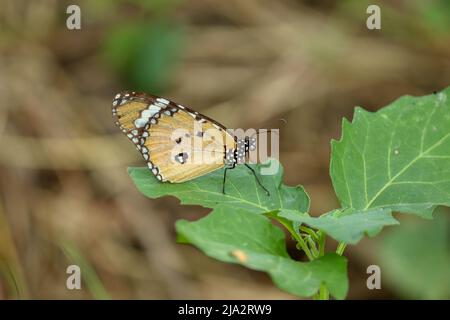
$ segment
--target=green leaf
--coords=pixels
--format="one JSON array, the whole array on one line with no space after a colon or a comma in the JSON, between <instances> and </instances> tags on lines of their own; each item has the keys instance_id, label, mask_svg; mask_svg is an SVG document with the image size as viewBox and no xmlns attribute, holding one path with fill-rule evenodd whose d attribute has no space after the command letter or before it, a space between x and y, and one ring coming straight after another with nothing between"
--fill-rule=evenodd
<instances>
[{"instance_id":1,"label":"green leaf","mask_svg":"<svg viewBox=\"0 0 450 320\"><path fill-rule=\"evenodd\" d=\"M341 140L332 142L332 154L330 170L334 188L343 208L317 218L291 210L281 210L279 216L297 223L304 223L324 231L335 239L346 243L355 244L366 234L372 236L379 232L383 226L399 224L390 214L394 211L416 214L424 218L432 218L433 210L439 205L450 205L450 109L449 88L440 93L422 97L403 97L375 113L367 112L360 108L356 108L353 123L343 120L343 132Z\"/></svg>"},{"instance_id":2,"label":"green leaf","mask_svg":"<svg viewBox=\"0 0 450 320\"><path fill-rule=\"evenodd\" d=\"M196 246L209 256L221 261L240 264L251 269L267 272L278 287L292 294L302 296L311 296L318 291L322 282L326 285L332 295L339 299L343 299L346 295L348 288L348 282L346 272L346 258L333 254L328 254L314 261L305 263L292 260L286 250L284 233L272 224L269 219L262 215L249 214L246 210L237 207L234 211L220 205L208 216L195 222L190 222L183 220L177 221L176 228L182 239Z\"/></svg>"},{"instance_id":3,"label":"green leaf","mask_svg":"<svg viewBox=\"0 0 450 320\"><path fill-rule=\"evenodd\" d=\"M378 208L385 208L395 211L415 213L428 218L436 205L450 205L450 101L449 97L450 87L437 94L420 97L404 96L374 114L357 107L352 124L344 119L342 140L332 142L331 176L334 188L343 208L351 208L361 211Z\"/></svg>"},{"instance_id":4,"label":"green leaf","mask_svg":"<svg viewBox=\"0 0 450 320\"><path fill-rule=\"evenodd\" d=\"M383 226L398 224L398 221L393 218L390 209L378 209L380 208L364 211L348 212L344 213L337 211L331 214L319 216L318 218L309 216L308 214L300 213L290 210L284 210L279 213L279 216L286 218L288 220L306 224L310 226L324 231L336 240L351 244L355 244L366 234L370 236L374 236L380 231Z\"/></svg>"},{"instance_id":5,"label":"green leaf","mask_svg":"<svg viewBox=\"0 0 450 320\"><path fill-rule=\"evenodd\" d=\"M257 173L262 183L270 192L269 197L259 185L250 170L244 166L238 166L233 170L227 171L226 194L222 194L223 169L181 184L159 183L147 168L129 168L129 173L140 192L150 198L157 198L168 195L174 196L180 199L182 204L192 204L214 209L219 205L227 207L231 210L242 209L250 213L256 213L260 214L281 209L289 209L307 212L309 208L309 198L302 186L292 187L282 184L283 170L277 160L271 160L273 164L279 164L279 169L275 175L260 175L260 169L266 165L258 165L252 166Z\"/></svg>"},{"instance_id":6,"label":"green leaf","mask_svg":"<svg viewBox=\"0 0 450 320\"><path fill-rule=\"evenodd\" d=\"M402 228L395 228L384 237L381 242L377 242L376 253L378 263L382 269L384 282L393 290L400 294L402 298L417 299L450 299L450 220L448 215L449 211L442 210L436 217L434 221L423 221L416 219L412 219L402 222Z\"/></svg>"}]
</instances>

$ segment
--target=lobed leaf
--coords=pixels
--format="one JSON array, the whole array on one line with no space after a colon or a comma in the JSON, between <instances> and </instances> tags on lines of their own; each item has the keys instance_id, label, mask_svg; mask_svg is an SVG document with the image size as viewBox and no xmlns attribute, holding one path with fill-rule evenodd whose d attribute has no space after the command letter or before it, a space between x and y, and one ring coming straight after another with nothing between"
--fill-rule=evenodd
<instances>
[{"instance_id":1,"label":"lobed leaf","mask_svg":"<svg viewBox=\"0 0 450 320\"><path fill-rule=\"evenodd\" d=\"M427 218L437 205L450 206L450 87L439 93L421 97L404 96L376 113L371 113L357 107L352 124L344 119L342 140L332 142L332 154L330 170L334 188L343 208L350 208L363 211L376 208L385 208L395 211L414 213Z\"/></svg>"},{"instance_id":2,"label":"lobed leaf","mask_svg":"<svg viewBox=\"0 0 450 320\"><path fill-rule=\"evenodd\" d=\"M235 169L227 171L226 194L222 194L223 169L181 184L162 183L155 179L147 168L129 168L129 173L140 192L150 198L157 198L169 195L177 197L184 204L200 205L209 208L214 208L219 205L227 207L231 210L242 209L250 213L260 214L281 209L290 209L305 212L309 211L309 198L302 186L292 187L282 184L283 172L281 164L276 160L272 159L270 165L278 165L278 171L273 175L259 175L261 167L266 166L260 164L252 166L255 170L264 186L271 192L269 197L259 185L250 170L243 165L239 165Z\"/></svg>"},{"instance_id":3,"label":"lobed leaf","mask_svg":"<svg viewBox=\"0 0 450 320\"><path fill-rule=\"evenodd\" d=\"M314 261L305 263L292 260L286 250L284 233L272 224L269 219L262 215L248 214L242 207L232 211L225 207L219 206L206 217L194 222L190 222L183 220L177 221L176 228L183 241L195 245L207 255L221 261L240 264L251 269L267 272L278 287L290 293L301 296L310 296L317 292L323 282L326 285L332 295L338 299L345 298L348 288L348 282L346 272L346 258L333 254L328 254Z\"/></svg>"},{"instance_id":4,"label":"lobed leaf","mask_svg":"<svg viewBox=\"0 0 450 320\"><path fill-rule=\"evenodd\" d=\"M294 222L303 223L320 230L324 231L336 240L351 244L356 244L366 234L373 237L385 226L398 224L398 221L393 218L390 210L377 208L364 211L348 212L344 213L338 210L331 214L325 215L318 217L312 217L306 214L290 210L284 210L279 213L280 216Z\"/></svg>"}]
</instances>

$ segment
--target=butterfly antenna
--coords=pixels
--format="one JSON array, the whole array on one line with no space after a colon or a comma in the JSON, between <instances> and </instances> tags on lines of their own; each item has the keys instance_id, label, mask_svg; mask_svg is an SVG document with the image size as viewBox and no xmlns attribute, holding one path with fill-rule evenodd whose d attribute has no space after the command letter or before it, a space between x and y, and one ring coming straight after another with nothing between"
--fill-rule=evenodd
<instances>
[{"instance_id":1,"label":"butterfly antenna","mask_svg":"<svg viewBox=\"0 0 450 320\"><path fill-rule=\"evenodd\" d=\"M245 166L250 170L251 170L257 182L264 191L266 192L267 196L270 196L270 193L264 186L260 181L254 169L246 163L245 162Z\"/></svg>"},{"instance_id":2,"label":"butterfly antenna","mask_svg":"<svg viewBox=\"0 0 450 320\"><path fill-rule=\"evenodd\" d=\"M276 131L272 131L271 129L267 129L263 132L265 133L278 134L278 132ZM257 136L259 136L260 132L261 133L260 129L259 131L255 133L251 136L248 138L252 138L256 135Z\"/></svg>"}]
</instances>

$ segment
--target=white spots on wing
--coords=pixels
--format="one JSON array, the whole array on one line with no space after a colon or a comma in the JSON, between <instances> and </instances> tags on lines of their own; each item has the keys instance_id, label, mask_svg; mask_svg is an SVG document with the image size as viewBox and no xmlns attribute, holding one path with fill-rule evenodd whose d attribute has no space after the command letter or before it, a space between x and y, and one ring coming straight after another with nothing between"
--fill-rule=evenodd
<instances>
[{"instance_id":1,"label":"white spots on wing","mask_svg":"<svg viewBox=\"0 0 450 320\"><path fill-rule=\"evenodd\" d=\"M157 106L153 105L149 105L149 107L141 113L141 117L143 118L147 118L148 119L152 117L161 110L161 108Z\"/></svg>"},{"instance_id":2,"label":"white spots on wing","mask_svg":"<svg viewBox=\"0 0 450 320\"><path fill-rule=\"evenodd\" d=\"M144 154L143 155L144 159L147 160L149 159L149 155L146 153Z\"/></svg>"},{"instance_id":3,"label":"white spots on wing","mask_svg":"<svg viewBox=\"0 0 450 320\"><path fill-rule=\"evenodd\" d=\"M133 137L135 138L132 138L133 143L138 144L139 140L137 137Z\"/></svg>"},{"instance_id":4,"label":"white spots on wing","mask_svg":"<svg viewBox=\"0 0 450 320\"><path fill-rule=\"evenodd\" d=\"M148 148L146 147L142 147L141 152L144 153L148 153Z\"/></svg>"},{"instance_id":5,"label":"white spots on wing","mask_svg":"<svg viewBox=\"0 0 450 320\"><path fill-rule=\"evenodd\" d=\"M158 174L158 169L157 168L153 168L152 171L152 172L154 175Z\"/></svg>"},{"instance_id":6,"label":"white spots on wing","mask_svg":"<svg viewBox=\"0 0 450 320\"><path fill-rule=\"evenodd\" d=\"M144 118L139 118L134 121L134 123L135 127L140 128L144 127L146 124L148 120L147 120Z\"/></svg>"},{"instance_id":7,"label":"white spots on wing","mask_svg":"<svg viewBox=\"0 0 450 320\"><path fill-rule=\"evenodd\" d=\"M179 108L184 109L185 109L185 107L181 105L178 105Z\"/></svg>"},{"instance_id":8,"label":"white spots on wing","mask_svg":"<svg viewBox=\"0 0 450 320\"><path fill-rule=\"evenodd\" d=\"M151 112L151 116L155 115L157 113L161 110L162 107L158 105L152 105L154 104L150 105L149 106L147 109L148 110Z\"/></svg>"},{"instance_id":9,"label":"white spots on wing","mask_svg":"<svg viewBox=\"0 0 450 320\"><path fill-rule=\"evenodd\" d=\"M150 160L147 164L148 167L151 171L153 169L153 165L151 161Z\"/></svg>"},{"instance_id":10,"label":"white spots on wing","mask_svg":"<svg viewBox=\"0 0 450 320\"><path fill-rule=\"evenodd\" d=\"M127 137L131 139L133 138L133 135L130 133L129 134L128 132Z\"/></svg>"},{"instance_id":11,"label":"white spots on wing","mask_svg":"<svg viewBox=\"0 0 450 320\"><path fill-rule=\"evenodd\" d=\"M153 114L151 110L145 109L147 110L142 111L141 116L141 118L143 118L147 120L152 117Z\"/></svg>"},{"instance_id":12,"label":"white spots on wing","mask_svg":"<svg viewBox=\"0 0 450 320\"><path fill-rule=\"evenodd\" d=\"M118 100L114 100L112 104L114 107L117 106L118 102Z\"/></svg>"},{"instance_id":13,"label":"white spots on wing","mask_svg":"<svg viewBox=\"0 0 450 320\"><path fill-rule=\"evenodd\" d=\"M119 93L115 95L117 96L114 97L114 99L117 99L121 97L121 94Z\"/></svg>"},{"instance_id":14,"label":"white spots on wing","mask_svg":"<svg viewBox=\"0 0 450 320\"><path fill-rule=\"evenodd\" d=\"M159 102L155 102L154 105L155 106L161 109L162 109L167 107L168 106L164 104Z\"/></svg>"},{"instance_id":15,"label":"white spots on wing","mask_svg":"<svg viewBox=\"0 0 450 320\"><path fill-rule=\"evenodd\" d=\"M162 108L153 104L150 104L147 108L141 112L141 114L140 118L136 119L134 123L137 128L141 128L145 126L147 129L146 125L151 118L158 114L158 113L161 109ZM151 119L153 120L149 121L153 124L156 124L156 120Z\"/></svg>"},{"instance_id":16,"label":"white spots on wing","mask_svg":"<svg viewBox=\"0 0 450 320\"><path fill-rule=\"evenodd\" d=\"M164 103L162 104L168 105L170 103L167 99L161 98L157 98L156 101L159 102Z\"/></svg>"}]
</instances>

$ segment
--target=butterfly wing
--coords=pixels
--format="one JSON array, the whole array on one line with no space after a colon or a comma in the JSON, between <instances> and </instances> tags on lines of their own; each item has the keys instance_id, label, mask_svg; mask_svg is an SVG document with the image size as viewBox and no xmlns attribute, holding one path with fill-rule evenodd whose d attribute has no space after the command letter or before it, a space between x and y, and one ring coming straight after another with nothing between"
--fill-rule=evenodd
<instances>
[{"instance_id":1,"label":"butterfly wing","mask_svg":"<svg viewBox=\"0 0 450 320\"><path fill-rule=\"evenodd\" d=\"M158 180L176 183L187 181L203 175L223 167L226 151L235 149L235 140L222 125L207 117L166 99L144 94L123 93L116 96L113 105L113 113L117 118L117 123L124 133L133 141L147 163L149 168Z\"/></svg>"},{"instance_id":2,"label":"butterfly wing","mask_svg":"<svg viewBox=\"0 0 450 320\"><path fill-rule=\"evenodd\" d=\"M142 115L143 111L156 102L155 97L142 93L125 91L116 95L112 103L112 110L113 118L115 118L115 123L140 150L140 140L145 126L147 122L148 118L145 118L146 115L150 116L152 114L146 114ZM159 109L154 110L159 112Z\"/></svg>"}]
</instances>

